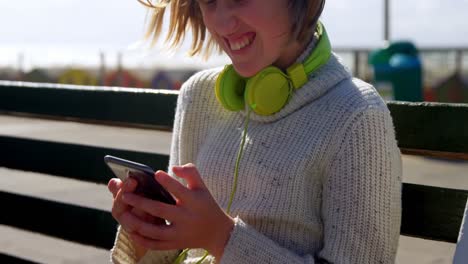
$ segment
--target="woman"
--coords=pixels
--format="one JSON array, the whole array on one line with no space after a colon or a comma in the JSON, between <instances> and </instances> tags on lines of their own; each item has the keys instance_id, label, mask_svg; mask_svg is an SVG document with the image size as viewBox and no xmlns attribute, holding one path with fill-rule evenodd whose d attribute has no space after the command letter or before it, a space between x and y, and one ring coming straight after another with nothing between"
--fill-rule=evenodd
<instances>
[{"instance_id":1,"label":"woman","mask_svg":"<svg viewBox=\"0 0 468 264\"><path fill-rule=\"evenodd\" d=\"M154 176L178 201L174 206L146 199L132 193L136 184L132 179L124 182L114 179L109 182L109 189L114 194L113 215L120 225L112 255L114 263L270 263L394 263L398 243L401 212L401 159L390 114L384 102L372 86L352 77L336 56L330 52L330 44L323 25L317 22L324 5L324 0L173 0L158 4L144 3L155 11L149 29L150 36L158 38L166 5L172 5L169 35L177 46L189 24L193 31L192 55L218 47L230 57L233 66L203 71L194 75L183 85L178 100L173 132L169 172L159 171ZM184 247L191 249L179 254ZM204 42L209 31L209 42Z\"/></svg>"}]
</instances>

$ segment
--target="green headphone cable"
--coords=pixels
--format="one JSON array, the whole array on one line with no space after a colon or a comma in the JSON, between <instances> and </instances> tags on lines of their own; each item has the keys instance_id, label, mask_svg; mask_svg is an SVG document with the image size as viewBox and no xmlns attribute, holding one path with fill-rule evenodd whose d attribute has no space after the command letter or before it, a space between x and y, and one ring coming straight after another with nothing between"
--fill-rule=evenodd
<instances>
[{"instance_id":1,"label":"green headphone cable","mask_svg":"<svg viewBox=\"0 0 468 264\"><path fill-rule=\"evenodd\" d=\"M227 207L226 212L229 215L231 207L235 194L237 190L238 176L240 164L242 157L243 152L250 118L251 109L255 109L256 105L254 103L252 106L247 108L247 113L244 126L241 143L238 154L236 160L234 174L233 185L229 199ZM181 252L173 263L174 264L180 264L185 258L187 254L190 249L186 248ZM195 264L201 264L206 258L210 253L206 250L204 256Z\"/></svg>"},{"instance_id":2,"label":"green headphone cable","mask_svg":"<svg viewBox=\"0 0 468 264\"><path fill-rule=\"evenodd\" d=\"M229 214L234 197L237 190L238 176L239 171L240 163L242 156L246 139L247 131L249 123L250 117L251 109L255 109L256 105L255 104L250 107L247 107L247 113L243 131L241 144L239 150L236 161L235 166L234 174L233 185L230 196L226 211L227 214Z\"/></svg>"}]
</instances>

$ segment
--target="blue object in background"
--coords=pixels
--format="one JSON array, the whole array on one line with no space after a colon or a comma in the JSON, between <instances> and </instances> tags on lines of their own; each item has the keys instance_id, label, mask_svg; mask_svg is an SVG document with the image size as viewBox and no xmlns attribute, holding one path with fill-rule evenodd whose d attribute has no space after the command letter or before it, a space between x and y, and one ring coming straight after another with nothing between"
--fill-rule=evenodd
<instances>
[{"instance_id":1,"label":"blue object in background","mask_svg":"<svg viewBox=\"0 0 468 264\"><path fill-rule=\"evenodd\" d=\"M383 98L387 100L396 100L417 102L418 101L423 101L423 88L422 65L416 47L410 42L395 42L383 49L376 50L371 53L369 57L369 64L373 65L374 75L373 83Z\"/></svg>"}]
</instances>

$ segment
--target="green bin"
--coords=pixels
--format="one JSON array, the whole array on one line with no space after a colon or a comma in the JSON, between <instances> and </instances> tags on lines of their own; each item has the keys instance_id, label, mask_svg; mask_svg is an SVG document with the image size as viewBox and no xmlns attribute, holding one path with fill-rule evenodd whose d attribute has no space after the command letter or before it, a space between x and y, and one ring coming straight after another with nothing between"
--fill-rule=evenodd
<instances>
[{"instance_id":1,"label":"green bin","mask_svg":"<svg viewBox=\"0 0 468 264\"><path fill-rule=\"evenodd\" d=\"M383 49L379 49L372 52L369 57L369 64L373 66L374 76L373 83L376 88L384 99L389 100L395 100L416 102L423 101L423 89L422 66L416 47L410 42L395 42Z\"/></svg>"}]
</instances>

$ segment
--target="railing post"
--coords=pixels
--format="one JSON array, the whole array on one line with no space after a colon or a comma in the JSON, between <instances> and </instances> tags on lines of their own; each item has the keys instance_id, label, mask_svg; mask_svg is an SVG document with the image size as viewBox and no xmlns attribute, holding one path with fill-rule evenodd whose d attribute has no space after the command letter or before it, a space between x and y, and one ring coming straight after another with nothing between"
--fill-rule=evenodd
<instances>
[{"instance_id":1,"label":"railing post","mask_svg":"<svg viewBox=\"0 0 468 264\"><path fill-rule=\"evenodd\" d=\"M387 42L390 40L390 4L390 0L384 0L384 41Z\"/></svg>"},{"instance_id":2,"label":"railing post","mask_svg":"<svg viewBox=\"0 0 468 264\"><path fill-rule=\"evenodd\" d=\"M455 72L459 75L463 74L462 73L463 65L462 66L463 55L463 51L461 49L457 49L455 52Z\"/></svg>"},{"instance_id":3,"label":"railing post","mask_svg":"<svg viewBox=\"0 0 468 264\"><path fill-rule=\"evenodd\" d=\"M354 50L353 53L354 69L354 76L359 77L360 77L360 69L359 67L360 63L359 52L358 50Z\"/></svg>"}]
</instances>

